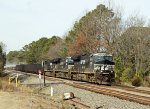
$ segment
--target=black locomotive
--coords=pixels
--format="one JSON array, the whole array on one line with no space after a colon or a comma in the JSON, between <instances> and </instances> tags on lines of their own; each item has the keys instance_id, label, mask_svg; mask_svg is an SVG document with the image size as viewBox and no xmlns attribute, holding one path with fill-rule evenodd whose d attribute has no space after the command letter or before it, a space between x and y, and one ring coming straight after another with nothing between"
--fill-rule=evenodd
<instances>
[{"instance_id":1,"label":"black locomotive","mask_svg":"<svg viewBox=\"0 0 150 109\"><path fill-rule=\"evenodd\" d=\"M56 77L65 78L75 80L84 81L101 84L103 83L107 83L110 85L114 82L115 74L113 68L113 67L115 64L113 61L112 55L109 55L105 53L96 53L92 54L86 54L77 56L62 58L48 59L43 61L43 72L45 72L45 75ZM31 72L36 73L40 68L42 71L42 65L35 65L28 64L30 65L18 65L16 66L16 70L24 71L27 72ZM23 68L18 68L21 67Z\"/></svg>"},{"instance_id":2,"label":"black locomotive","mask_svg":"<svg viewBox=\"0 0 150 109\"><path fill-rule=\"evenodd\" d=\"M51 76L64 78L76 80L92 82L102 84L102 82L106 82L111 85L112 82L114 82L115 74L113 68L113 67L115 64L113 61L112 56L105 53L97 53L93 54L86 54L78 56L69 57L63 58L58 58L51 60L45 60L44 63L44 68L45 74Z\"/></svg>"}]
</instances>

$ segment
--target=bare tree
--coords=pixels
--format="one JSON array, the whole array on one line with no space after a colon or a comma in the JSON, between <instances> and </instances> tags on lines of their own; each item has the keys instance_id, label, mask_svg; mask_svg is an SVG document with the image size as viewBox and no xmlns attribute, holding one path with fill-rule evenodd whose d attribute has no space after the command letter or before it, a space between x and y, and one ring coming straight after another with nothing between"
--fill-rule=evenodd
<instances>
[{"instance_id":1,"label":"bare tree","mask_svg":"<svg viewBox=\"0 0 150 109\"><path fill-rule=\"evenodd\" d=\"M124 24L124 28L126 29L132 27L143 27L145 25L146 21L144 17L142 16L140 16L139 12L136 13L135 11L133 15L132 13L126 20Z\"/></svg>"},{"instance_id":2,"label":"bare tree","mask_svg":"<svg viewBox=\"0 0 150 109\"><path fill-rule=\"evenodd\" d=\"M76 50L77 49L79 51L73 53L79 52L82 53L86 53L97 52L97 48L98 48L100 44L103 48L107 49L107 52L112 53L113 51L113 46L117 37L120 35L121 29L120 22L121 24L121 18L120 14L114 12L110 9L109 9L103 5L98 5L96 9L91 12L87 13L84 17L83 16L79 22L79 30L75 32L76 36L75 40L72 41L69 46L71 48L68 50ZM79 45L78 41L80 42L84 40L82 39L86 40L84 44L84 42L82 42L82 47L78 45L77 47L76 43L78 43ZM101 37L99 41L98 42L97 37ZM72 54L73 52L71 51ZM80 38L77 38L78 37ZM81 46L81 43L80 44Z\"/></svg>"}]
</instances>

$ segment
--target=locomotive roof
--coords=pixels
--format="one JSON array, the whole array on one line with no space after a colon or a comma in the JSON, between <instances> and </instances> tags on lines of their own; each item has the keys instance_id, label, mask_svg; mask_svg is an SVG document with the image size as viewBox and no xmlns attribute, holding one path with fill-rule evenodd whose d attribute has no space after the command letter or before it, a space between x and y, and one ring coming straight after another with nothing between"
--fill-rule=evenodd
<instances>
[{"instance_id":1,"label":"locomotive roof","mask_svg":"<svg viewBox=\"0 0 150 109\"><path fill-rule=\"evenodd\" d=\"M94 54L90 55L92 56L113 56L111 54L103 53L96 53Z\"/></svg>"}]
</instances>

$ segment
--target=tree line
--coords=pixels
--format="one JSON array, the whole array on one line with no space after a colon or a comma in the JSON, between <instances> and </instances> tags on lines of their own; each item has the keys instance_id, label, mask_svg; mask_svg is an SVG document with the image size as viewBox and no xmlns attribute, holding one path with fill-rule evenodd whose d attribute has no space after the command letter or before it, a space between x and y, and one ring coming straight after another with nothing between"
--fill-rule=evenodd
<instances>
[{"instance_id":1,"label":"tree line","mask_svg":"<svg viewBox=\"0 0 150 109\"><path fill-rule=\"evenodd\" d=\"M50 38L43 37L36 41L34 41L23 47L22 48L21 50L17 51L10 51L7 55L7 61L10 63L14 63L19 64L24 63L28 63L32 64L41 63L42 60L48 58L48 55L47 54L50 48L51 47L56 45L56 42L57 44L60 40L61 42L61 38L57 36L53 36Z\"/></svg>"},{"instance_id":2,"label":"tree line","mask_svg":"<svg viewBox=\"0 0 150 109\"><path fill-rule=\"evenodd\" d=\"M6 54L4 50L4 45L1 41L0 46L0 77L1 75L1 74L4 69L4 67L6 63Z\"/></svg>"},{"instance_id":3,"label":"tree line","mask_svg":"<svg viewBox=\"0 0 150 109\"><path fill-rule=\"evenodd\" d=\"M150 57L149 59L150 53L150 27L145 27L145 20L137 15L128 17L127 20L123 20L122 13L109 8L102 4L100 4L95 9L91 11L86 13L80 20L76 21L71 29L67 33L63 38L57 37L59 36L54 36L50 38L46 38L44 37L27 45L24 46L21 50L17 51L10 51L7 56L7 60L10 62L14 62L14 61L18 62L33 63L40 63L42 59L59 57L72 56L81 54L86 53L94 53L98 51L99 47L105 48L106 52L112 54L114 58L115 64L116 80L119 82L130 82L134 81L142 82L146 84L150 85L149 77L150 71Z\"/></svg>"}]
</instances>

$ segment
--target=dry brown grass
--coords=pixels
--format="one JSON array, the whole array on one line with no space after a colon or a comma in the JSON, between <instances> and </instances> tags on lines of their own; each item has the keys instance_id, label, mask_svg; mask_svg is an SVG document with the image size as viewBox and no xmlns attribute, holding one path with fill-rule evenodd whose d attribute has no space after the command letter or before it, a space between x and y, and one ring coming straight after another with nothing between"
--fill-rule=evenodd
<instances>
[{"instance_id":1,"label":"dry brown grass","mask_svg":"<svg viewBox=\"0 0 150 109\"><path fill-rule=\"evenodd\" d=\"M30 88L25 85L20 85L19 83L17 88L16 85L14 82L11 82L9 85L9 82L8 77L0 77L0 90L5 91L11 92L15 91L16 93L16 91L21 92L33 92L31 88Z\"/></svg>"},{"instance_id":2,"label":"dry brown grass","mask_svg":"<svg viewBox=\"0 0 150 109\"><path fill-rule=\"evenodd\" d=\"M74 107L70 105L69 104L64 102L60 96L60 95L55 96L51 97L49 96L51 95L41 94L43 93L38 93L34 91L34 88L29 87L25 85L21 85L21 84L16 87L15 80L12 81L10 85L9 82L8 76L3 76L5 77L0 77L0 98L3 97L3 100L0 100L0 104L3 104L4 107L7 107L11 109L15 109L21 106L23 106L23 108L21 109L60 109L58 108L64 109L68 108L73 109ZM9 105L13 105L15 107L13 108L6 105L10 103L6 103L9 102L11 102L12 103ZM8 102L4 102L6 98L6 101ZM13 99L13 102L10 101ZM15 104L17 105L14 105Z\"/></svg>"},{"instance_id":3,"label":"dry brown grass","mask_svg":"<svg viewBox=\"0 0 150 109\"><path fill-rule=\"evenodd\" d=\"M17 89L13 86L15 85L11 84L9 86L8 80L6 78L2 78L1 76L0 81L0 90L7 91L16 91Z\"/></svg>"},{"instance_id":4,"label":"dry brown grass","mask_svg":"<svg viewBox=\"0 0 150 109\"><path fill-rule=\"evenodd\" d=\"M2 107L4 106L5 107L9 107L7 108L13 109L18 108L21 109L21 108L18 107L23 106L22 109L54 109L58 109L55 106L55 104L52 104L52 101L48 101L47 99L43 99L45 98L39 93L40 94L35 94L32 89L28 87L25 85L20 85L17 87L16 87L14 82L12 81L10 85L9 84L8 77L0 77L0 98L3 98L3 100L0 100L0 105L1 103L3 104ZM8 105L7 101L8 103L9 101L10 105L13 105L13 108L10 106L6 106ZM5 104L5 98L7 102ZM10 101L13 99L13 102ZM1 106L0 108L1 109Z\"/></svg>"}]
</instances>

